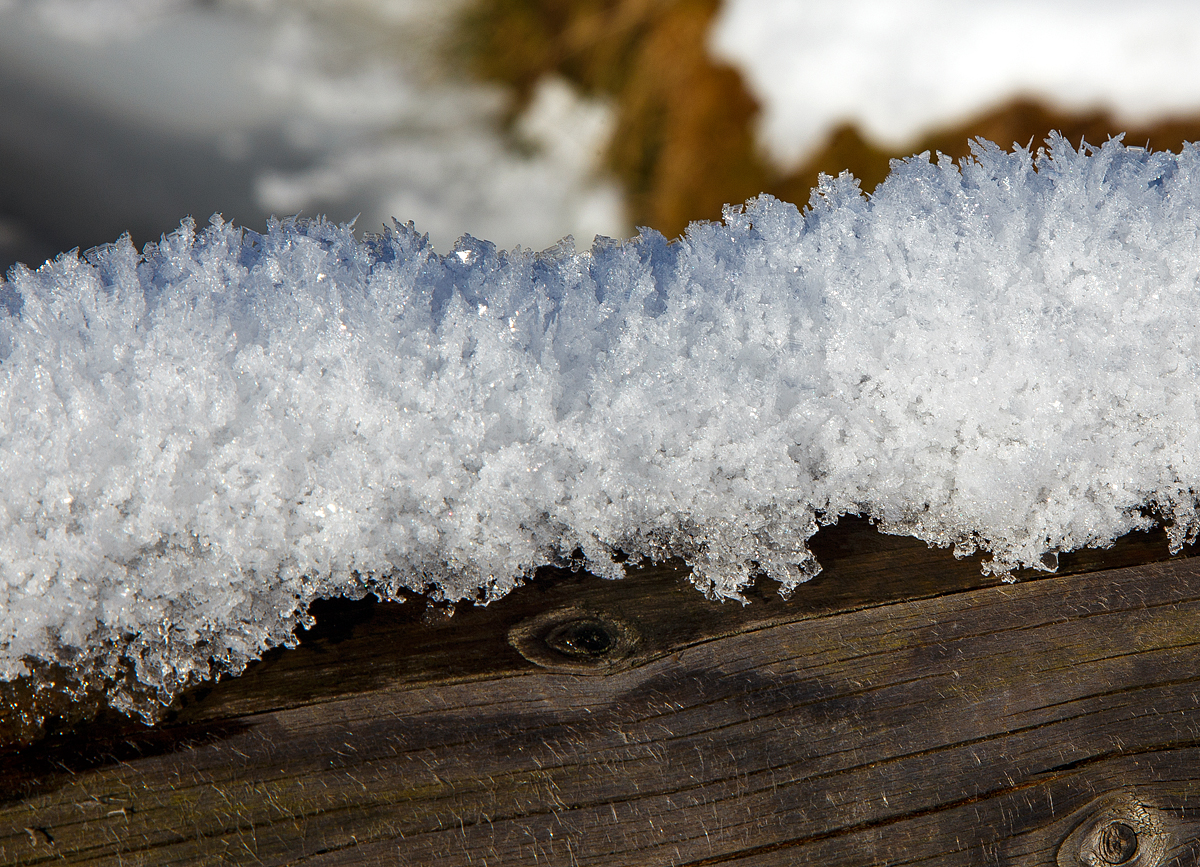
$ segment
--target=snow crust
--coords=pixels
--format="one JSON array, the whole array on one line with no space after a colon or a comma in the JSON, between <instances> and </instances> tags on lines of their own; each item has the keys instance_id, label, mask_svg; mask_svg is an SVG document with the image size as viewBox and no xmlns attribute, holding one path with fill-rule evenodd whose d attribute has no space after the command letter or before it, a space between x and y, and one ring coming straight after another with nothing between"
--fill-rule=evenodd
<instances>
[{"instance_id":1,"label":"snow crust","mask_svg":"<svg viewBox=\"0 0 1200 867\"><path fill-rule=\"evenodd\" d=\"M1186 0L1148 0L1135 4L1114 0L819 0L724 0L709 37L713 53L738 67L763 106L760 141L780 165L792 168L819 146L834 124L853 120L873 139L893 148L902 147L933 128L945 126L1019 96L1032 96L1073 111L1111 109L1122 123L1138 126L1163 117L1200 112L1200 7Z\"/></svg>"},{"instance_id":2,"label":"snow crust","mask_svg":"<svg viewBox=\"0 0 1200 867\"><path fill-rule=\"evenodd\" d=\"M805 211L765 196L726 211L723 223L696 223L674 244L653 232L575 253L569 240L546 252L506 251L467 236L443 257L410 225L358 242L349 228L320 221L274 223L264 236L215 219L200 232L191 223L140 253L127 241L13 272L0 287L0 676L11 680L37 659L108 675L126 665L163 700L192 680L239 668L270 645L289 642L313 597L418 590L446 600L496 600L539 564L577 561L605 577L622 575L617 559L684 557L702 591L727 599L763 571L791 590L819 569L805 543L821 525L851 512L957 552L991 551L990 571L1051 567L1057 552L1102 544L1163 519L1177 547L1200 529L1200 148L1153 154L1115 142L1080 152L1056 138L1048 151L1007 153L982 142L962 167L922 155L899 164L869 200L851 177L825 178Z\"/></svg>"}]
</instances>

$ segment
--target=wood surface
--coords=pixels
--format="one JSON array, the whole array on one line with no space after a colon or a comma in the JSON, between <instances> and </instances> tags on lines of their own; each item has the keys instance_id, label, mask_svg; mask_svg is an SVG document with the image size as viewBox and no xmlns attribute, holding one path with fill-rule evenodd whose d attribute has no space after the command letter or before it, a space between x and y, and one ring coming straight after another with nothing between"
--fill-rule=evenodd
<instances>
[{"instance_id":1,"label":"wood surface","mask_svg":"<svg viewBox=\"0 0 1200 867\"><path fill-rule=\"evenodd\" d=\"M784 601L764 582L744 604L710 602L685 584L678 566L646 568L616 583L567 572L548 572L493 606L444 612L419 603L324 602L315 628L298 648L274 652L243 676L187 693L162 725L148 728L110 717L0 754L0 864L595 865L1156 864L1200 864L1200 559L1167 559L1162 534L1135 534L1111 550L1064 557L1059 575L1005 584L981 577L978 564L848 520L815 540L826 572Z\"/></svg>"}]
</instances>

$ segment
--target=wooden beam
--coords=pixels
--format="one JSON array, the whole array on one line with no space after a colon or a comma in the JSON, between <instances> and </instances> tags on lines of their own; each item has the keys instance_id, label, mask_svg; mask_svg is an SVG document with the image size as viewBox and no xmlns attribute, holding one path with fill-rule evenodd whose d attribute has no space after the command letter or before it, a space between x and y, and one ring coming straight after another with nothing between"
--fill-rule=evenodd
<instances>
[{"instance_id":1,"label":"wooden beam","mask_svg":"<svg viewBox=\"0 0 1200 867\"><path fill-rule=\"evenodd\" d=\"M895 563L855 590L815 584L806 600L757 598L747 605L709 603L662 568L616 583L572 575L524 588L513 601L443 617L401 607L350 610L342 627L270 658L247 675L189 695L168 726L97 729L11 751L0 762L0 864L601 864L605 865L1196 864L1200 847L1200 561L1185 560L986 587L973 563L916 593L925 576L901 576L904 596L884 590ZM897 556L887 539L876 550L852 544L834 564Z\"/></svg>"}]
</instances>

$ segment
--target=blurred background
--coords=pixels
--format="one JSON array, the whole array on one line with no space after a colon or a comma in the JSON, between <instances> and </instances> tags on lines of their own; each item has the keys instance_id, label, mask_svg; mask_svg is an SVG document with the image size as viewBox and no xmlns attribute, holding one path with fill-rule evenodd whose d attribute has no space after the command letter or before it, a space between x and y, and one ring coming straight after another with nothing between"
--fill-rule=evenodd
<instances>
[{"instance_id":1,"label":"blurred background","mask_svg":"<svg viewBox=\"0 0 1200 867\"><path fill-rule=\"evenodd\" d=\"M1087 0L287 0L0 0L0 274L19 261L34 267L60 251L108 243L127 231L139 246L172 230L189 214L202 224L214 213L261 231L269 215L323 214L367 232L410 219L444 252L465 232L506 246L545 248L569 233L584 247L598 234L622 238L644 225L677 236L691 220L719 218L721 206L765 191L803 205L820 172L852 171L869 191L887 174L889 159L927 150L963 157L971 137L1038 145L1052 128L1095 145L1122 131L1127 144L1174 150L1200 137L1200 4L1170 0Z\"/></svg>"}]
</instances>

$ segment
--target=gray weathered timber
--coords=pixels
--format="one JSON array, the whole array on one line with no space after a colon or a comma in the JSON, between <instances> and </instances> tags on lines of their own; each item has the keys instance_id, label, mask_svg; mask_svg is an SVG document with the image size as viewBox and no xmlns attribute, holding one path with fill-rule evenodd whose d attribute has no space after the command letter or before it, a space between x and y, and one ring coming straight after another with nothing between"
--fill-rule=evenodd
<instances>
[{"instance_id":1,"label":"gray weathered timber","mask_svg":"<svg viewBox=\"0 0 1200 867\"><path fill-rule=\"evenodd\" d=\"M829 552L837 568L892 562L873 582L815 585L808 600L755 599L747 606L707 603L665 569L613 583L576 576L523 589L513 602L439 618L397 605L292 651L279 652L244 676L188 695L168 725L54 739L0 757L0 864L606 865L981 864L1194 864L1200 861L1200 560L1190 559L983 587L975 564L920 559L911 549L884 542L878 551ZM896 574L896 550L909 551L908 569L947 570L898 580L904 592L870 590Z\"/></svg>"}]
</instances>

